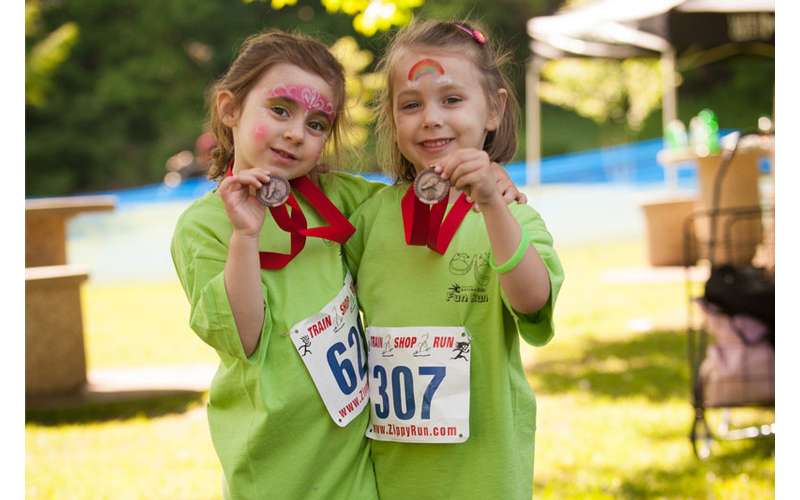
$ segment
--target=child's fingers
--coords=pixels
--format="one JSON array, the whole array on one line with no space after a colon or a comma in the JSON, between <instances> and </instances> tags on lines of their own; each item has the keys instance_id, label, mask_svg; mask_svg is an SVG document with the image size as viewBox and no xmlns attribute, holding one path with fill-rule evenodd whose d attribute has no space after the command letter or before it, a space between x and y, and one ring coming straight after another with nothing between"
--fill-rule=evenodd
<instances>
[{"instance_id":1,"label":"child's fingers","mask_svg":"<svg viewBox=\"0 0 800 500\"><path fill-rule=\"evenodd\" d=\"M233 175L229 177L225 177L221 183L219 188L220 194L224 194L231 193L237 190L241 189L241 183L239 179Z\"/></svg>"},{"instance_id":2,"label":"child's fingers","mask_svg":"<svg viewBox=\"0 0 800 500\"><path fill-rule=\"evenodd\" d=\"M440 174L445 179L452 177L457 169L462 165L467 162L473 161L479 158L479 151L471 149L461 149L446 157L440 162L441 167Z\"/></svg>"},{"instance_id":3,"label":"child's fingers","mask_svg":"<svg viewBox=\"0 0 800 500\"><path fill-rule=\"evenodd\" d=\"M452 169L450 175L450 182L457 187L460 187L463 178L475 172L483 170L486 164L480 159L474 159L459 164Z\"/></svg>"},{"instance_id":4,"label":"child's fingers","mask_svg":"<svg viewBox=\"0 0 800 500\"><path fill-rule=\"evenodd\" d=\"M476 212L480 212L480 206L476 203L474 201L471 196L466 196L466 198L467 202L472 203L473 203L472 210Z\"/></svg>"},{"instance_id":5,"label":"child's fingers","mask_svg":"<svg viewBox=\"0 0 800 500\"><path fill-rule=\"evenodd\" d=\"M517 200L517 198L520 193L515 185L511 182L510 178L504 177L498 177L496 185L498 191L500 192L504 202L507 204Z\"/></svg>"},{"instance_id":6,"label":"child's fingers","mask_svg":"<svg viewBox=\"0 0 800 500\"><path fill-rule=\"evenodd\" d=\"M270 178L268 172L258 169L250 169L240 173L238 177L241 183L256 188L260 188L264 184L268 183Z\"/></svg>"},{"instance_id":7,"label":"child's fingers","mask_svg":"<svg viewBox=\"0 0 800 500\"><path fill-rule=\"evenodd\" d=\"M525 204L526 202L520 202L518 199L519 192L512 189L508 189L504 191L501 191L501 195L504 203L508 205L516 201Z\"/></svg>"},{"instance_id":8,"label":"child's fingers","mask_svg":"<svg viewBox=\"0 0 800 500\"><path fill-rule=\"evenodd\" d=\"M454 170L464 163L481 159L485 157L488 162L488 155L483 151L475 149L461 149L436 162L438 168L437 171L444 179L449 178Z\"/></svg>"},{"instance_id":9,"label":"child's fingers","mask_svg":"<svg viewBox=\"0 0 800 500\"><path fill-rule=\"evenodd\" d=\"M479 183L485 181L485 177L480 168L462 168L463 166L458 168L460 174L456 180L455 176L451 182L456 188L469 194L473 187Z\"/></svg>"}]
</instances>

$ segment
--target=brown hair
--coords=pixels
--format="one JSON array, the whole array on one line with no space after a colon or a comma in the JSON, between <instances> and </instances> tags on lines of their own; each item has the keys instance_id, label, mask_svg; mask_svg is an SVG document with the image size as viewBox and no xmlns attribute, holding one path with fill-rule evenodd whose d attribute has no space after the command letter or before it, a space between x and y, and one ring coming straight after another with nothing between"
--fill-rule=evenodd
<instances>
[{"instance_id":1,"label":"brown hair","mask_svg":"<svg viewBox=\"0 0 800 500\"><path fill-rule=\"evenodd\" d=\"M499 89L505 89L508 96L502 118L497 129L488 133L483 148L494 162L502 163L511 160L516 152L517 140L518 104L512 87L502 68L510 61L511 55L509 51L502 51L492 37L485 37L486 44L480 44L468 32L478 27L477 23L456 21L415 20L408 26L398 31L387 49L379 67L384 72L387 84L379 98L377 128L377 142L378 154L383 170L396 181L412 181L417 174L413 164L402 155L396 142L393 108L393 93L391 73L402 49L423 48L448 51L468 57L475 65L483 76L481 83L490 106L498 105L491 96L496 96ZM483 35L487 33L481 25L479 29Z\"/></svg>"},{"instance_id":2,"label":"brown hair","mask_svg":"<svg viewBox=\"0 0 800 500\"><path fill-rule=\"evenodd\" d=\"M208 92L209 127L216 140L208 175L209 180L221 178L234 154L232 129L224 124L216 106L216 94L225 89L233 94L233 104L237 107L242 106L247 95L264 73L276 64L285 63L291 64L311 73L318 75L330 85L334 94L333 100L335 117L331 130L334 155L338 152L341 141L343 115L346 96L344 69L324 44L305 35L272 30L249 36L242 44L233 62L223 76L218 79Z\"/></svg>"}]
</instances>

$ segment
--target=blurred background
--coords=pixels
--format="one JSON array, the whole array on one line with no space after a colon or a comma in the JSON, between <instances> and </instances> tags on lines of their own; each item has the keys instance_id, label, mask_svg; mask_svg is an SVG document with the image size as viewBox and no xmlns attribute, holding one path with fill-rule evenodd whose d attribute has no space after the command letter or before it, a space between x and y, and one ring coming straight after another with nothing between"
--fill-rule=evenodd
<instances>
[{"instance_id":1,"label":"blurred background","mask_svg":"<svg viewBox=\"0 0 800 500\"><path fill-rule=\"evenodd\" d=\"M521 353L539 404L534 493L545 498L771 498L774 494L773 399L753 387L775 376L761 369L774 366L774 349L753 368L741 341L736 345L739 364L725 369L748 371L730 397L707 392L715 375L707 354L736 315L761 318L753 311L702 309L697 299L708 299L706 284L721 265L760 270L774 283L774 140L775 81L774 2L674 0L497 0L492 2L412 0L175 0L168 2L25 0L26 387L26 498L220 498L221 472L208 435L204 398L217 358L188 328L188 305L172 268L168 246L177 217L192 201L215 186L204 177L213 138L206 132L206 92L247 36L270 27L309 33L329 45L348 71L349 151L336 166L385 182L376 163L370 102L382 84L375 65L393 33L413 18L478 19L513 55L510 75L523 107L517 155L505 168L547 222L567 273L557 308L556 337L548 346ZM714 225L734 228L721 237ZM57 340L42 336L62 329ZM733 428L751 429L728 437Z\"/></svg>"}]
</instances>

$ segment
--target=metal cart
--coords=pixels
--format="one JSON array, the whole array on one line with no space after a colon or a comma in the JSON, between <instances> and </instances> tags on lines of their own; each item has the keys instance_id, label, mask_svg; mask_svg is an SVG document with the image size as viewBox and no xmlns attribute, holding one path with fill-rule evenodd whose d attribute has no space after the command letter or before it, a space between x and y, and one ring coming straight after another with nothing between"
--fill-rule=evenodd
<instances>
[{"instance_id":1,"label":"metal cart","mask_svg":"<svg viewBox=\"0 0 800 500\"><path fill-rule=\"evenodd\" d=\"M733 147L722 152L720 166L714 181L713 200L709 209L696 210L684 220L684 256L686 292L688 305L687 332L691 393L694 417L689 437L695 454L700 459L709 458L716 443L724 441L763 437L774 433L774 203L762 203L757 206L720 208L720 187L741 140L749 134L739 136ZM700 259L708 260L711 271L708 281L700 283L691 280L689 270ZM744 426L732 423L732 414L742 408L767 408L773 411L760 412ZM734 301L732 305L720 299L720 287ZM698 228L707 228L701 236Z\"/></svg>"}]
</instances>

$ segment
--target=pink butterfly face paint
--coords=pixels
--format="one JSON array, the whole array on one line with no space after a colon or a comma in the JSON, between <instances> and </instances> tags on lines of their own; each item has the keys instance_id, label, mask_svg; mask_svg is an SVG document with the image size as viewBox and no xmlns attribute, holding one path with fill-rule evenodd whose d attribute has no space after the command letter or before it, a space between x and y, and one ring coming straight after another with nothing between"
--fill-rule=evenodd
<instances>
[{"instance_id":1,"label":"pink butterfly face paint","mask_svg":"<svg viewBox=\"0 0 800 500\"><path fill-rule=\"evenodd\" d=\"M273 89L269 92L268 97L273 98L282 98L296 103L301 106L309 113L318 112L326 116L330 122L334 121L335 116L332 103L315 88L299 85L281 85Z\"/></svg>"},{"instance_id":2,"label":"pink butterfly face paint","mask_svg":"<svg viewBox=\"0 0 800 500\"><path fill-rule=\"evenodd\" d=\"M432 75L444 75L444 70L440 63L432 59L425 58L419 61L412 66L409 71L408 76L408 81L415 81L424 76L429 74Z\"/></svg>"}]
</instances>

